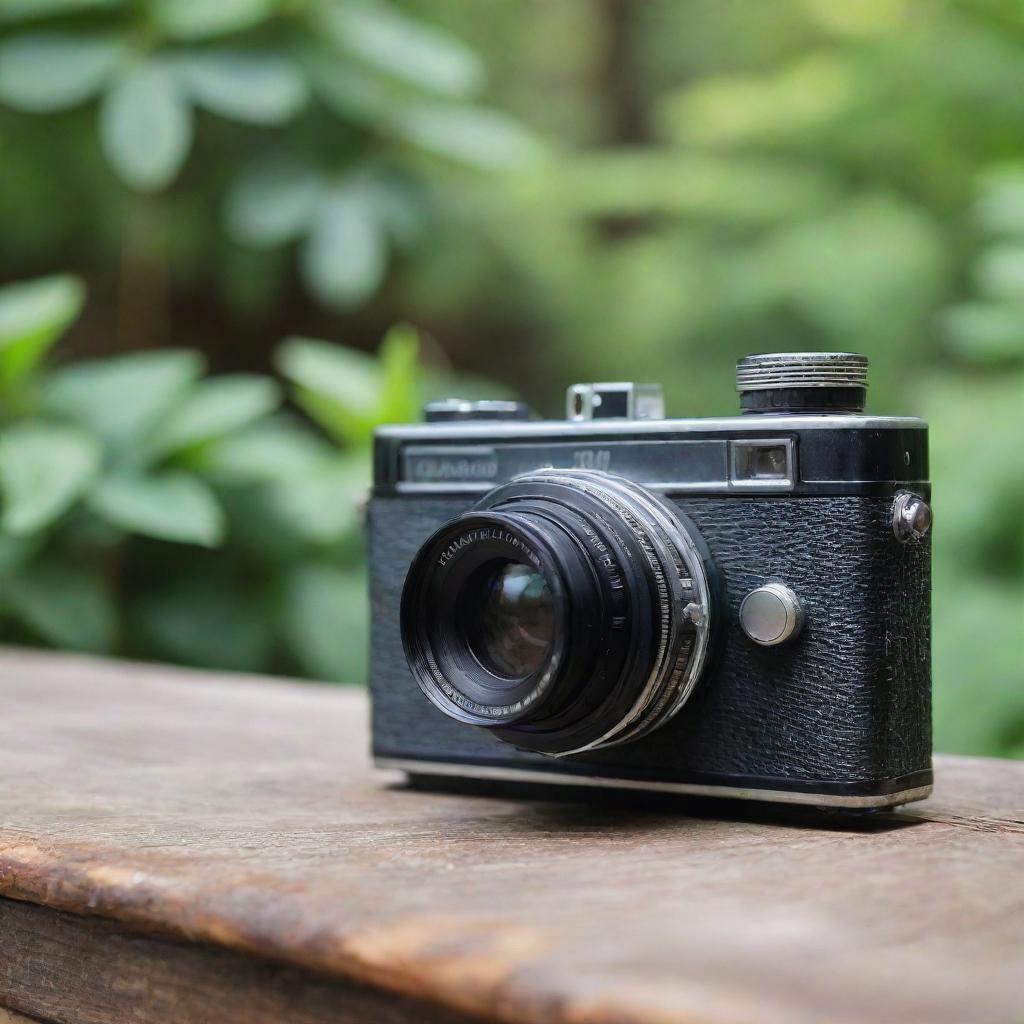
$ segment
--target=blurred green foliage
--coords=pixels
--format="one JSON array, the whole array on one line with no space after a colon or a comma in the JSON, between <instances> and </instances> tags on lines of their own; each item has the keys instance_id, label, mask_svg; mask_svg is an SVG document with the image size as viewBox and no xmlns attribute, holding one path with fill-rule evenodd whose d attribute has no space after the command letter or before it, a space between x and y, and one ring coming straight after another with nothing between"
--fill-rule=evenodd
<instances>
[{"instance_id":1,"label":"blurred green foliage","mask_svg":"<svg viewBox=\"0 0 1024 1024\"><path fill-rule=\"evenodd\" d=\"M81 308L84 288L72 277L53 277L0 288L0 618L4 636L90 651L113 652L235 669L291 671L334 680L358 680L365 673L366 609L360 517L370 479L366 442L377 423L410 420L420 408L419 340L410 328L396 328L385 338L377 358L315 340L291 338L280 347L280 372L293 385L296 400L329 437L279 408L284 395L272 379L250 374L203 376L203 359L193 351L165 349L51 367L45 354Z\"/></svg>"},{"instance_id":2,"label":"blurred green foliage","mask_svg":"<svg viewBox=\"0 0 1024 1024\"><path fill-rule=\"evenodd\" d=\"M111 207L120 197L97 165L101 158L121 181L138 193L163 192L180 177L193 150L204 143L197 113L231 123L213 159L189 161L188 193L201 201L181 204L191 216L217 202L229 236L242 247L272 251L297 243L303 280L319 300L342 310L362 304L378 290L387 272L392 249L408 250L429 226L432 203L424 156L491 171L536 155L536 140L514 119L474 102L485 80L479 55L445 31L379 0L75 0L18 0L0 8L0 103L20 113L60 115L51 126L83 160L76 183L91 195L80 215L99 230L121 220ZM56 211L49 224L21 224L16 206L41 191L38 145L50 145L27 127L28 150L19 124L8 122L7 173L11 186L0 215L35 241L64 231L66 211ZM181 243L204 244L205 223ZM46 219L47 211L36 208L31 216Z\"/></svg>"},{"instance_id":3,"label":"blurred green foliage","mask_svg":"<svg viewBox=\"0 0 1024 1024\"><path fill-rule=\"evenodd\" d=\"M861 351L871 357L870 411L919 414L931 421L935 522L934 664L938 749L1024 756L1024 122L1024 14L1012 0L777 0L771 4L680 0L555 0L526 9L518 0L372 3L367 0L9 0L0 10L0 132L5 170L0 196L0 274L13 279L70 267L88 279L94 302L70 337L76 351L155 345L188 332L218 365L263 370L270 341L293 329L360 342L403 320L422 324L424 361L499 379L553 415L571 379L663 380L674 415L733 411L732 363L748 351L825 348ZM201 379L193 357L167 352L166 384L201 390L193 418L218 437L193 447L187 422L144 456L119 453L115 425L136 403L96 401L91 422L74 412L76 365L54 371L54 398L5 383L4 413L26 451L62 449L61 486L6 512L1 566L28 536L47 536L39 557L72 541L79 519L123 532L191 522L192 541L227 537L218 550L130 536L97 562L130 600L120 624L124 648L177 659L356 678L351 661L339 672L345 609L361 608L352 506L324 501L359 458L373 416L399 416L394 400L415 378L410 350L392 341L383 366L324 344L291 341L273 357L300 410L255 415L273 392L268 381ZM76 285L48 283L66 312L6 350L0 384L17 376L74 314ZM108 482L94 462L172 475L171 494L188 516ZM24 473L17 460L0 473L5 490Z\"/></svg>"}]
</instances>

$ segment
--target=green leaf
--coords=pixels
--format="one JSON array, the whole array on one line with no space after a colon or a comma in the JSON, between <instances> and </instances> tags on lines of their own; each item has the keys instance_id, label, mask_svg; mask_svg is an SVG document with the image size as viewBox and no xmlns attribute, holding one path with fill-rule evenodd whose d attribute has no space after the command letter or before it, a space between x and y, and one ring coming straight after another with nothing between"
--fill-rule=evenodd
<instances>
[{"instance_id":1,"label":"green leaf","mask_svg":"<svg viewBox=\"0 0 1024 1024\"><path fill-rule=\"evenodd\" d=\"M386 271L387 259L386 237L372 204L359 188L341 186L328 193L317 208L311 232L302 253L302 268L306 282L317 297L327 304L340 309L347 309L360 305L376 291Z\"/></svg>"},{"instance_id":2,"label":"green leaf","mask_svg":"<svg viewBox=\"0 0 1024 1024\"><path fill-rule=\"evenodd\" d=\"M51 376L46 395L46 406L51 413L79 424L116 448L124 451L144 446L154 429L186 395L202 372L202 360L197 354L186 351L166 350L139 353L79 363L59 370Z\"/></svg>"},{"instance_id":3,"label":"green leaf","mask_svg":"<svg viewBox=\"0 0 1024 1024\"><path fill-rule=\"evenodd\" d=\"M217 494L222 500L230 526L231 550L238 553L250 565L262 571L275 572L293 565L297 559L308 555L309 541L299 533L293 520L284 518L273 500L274 490L281 481L234 484L220 480Z\"/></svg>"},{"instance_id":4,"label":"green leaf","mask_svg":"<svg viewBox=\"0 0 1024 1024\"><path fill-rule=\"evenodd\" d=\"M4 499L2 521L3 528L12 535L21 535L43 529L65 512L80 497L97 473L100 463L100 448L89 435L73 428L38 422L14 423L0 435L0 490Z\"/></svg>"},{"instance_id":5,"label":"green leaf","mask_svg":"<svg viewBox=\"0 0 1024 1024\"><path fill-rule=\"evenodd\" d=\"M209 38L252 28L270 17L280 5L277 0L201 0L153 0L150 4L155 21L163 33L178 38Z\"/></svg>"},{"instance_id":6,"label":"green leaf","mask_svg":"<svg viewBox=\"0 0 1024 1024\"><path fill-rule=\"evenodd\" d=\"M0 583L0 595L19 620L45 641L59 647L106 654L112 648L116 631L116 611L107 587L99 574L75 562L56 560L52 557L45 557L21 568Z\"/></svg>"},{"instance_id":7,"label":"green leaf","mask_svg":"<svg viewBox=\"0 0 1024 1024\"><path fill-rule=\"evenodd\" d=\"M287 340L278 352L277 363L280 372L296 386L298 401L321 426L341 442L356 445L364 443L378 424L389 422L403 422L417 418L420 406L418 338L414 329L404 325L392 329L382 343L378 360L358 351L312 339L292 338Z\"/></svg>"},{"instance_id":8,"label":"green leaf","mask_svg":"<svg viewBox=\"0 0 1024 1024\"><path fill-rule=\"evenodd\" d=\"M128 185L141 191L155 191L167 186L177 175L191 147L193 126L191 110L181 93L170 69L156 60L135 66L117 79L103 98L100 110L100 135L105 154L119 176Z\"/></svg>"},{"instance_id":9,"label":"green leaf","mask_svg":"<svg viewBox=\"0 0 1024 1024\"><path fill-rule=\"evenodd\" d=\"M6 384L12 383L33 369L40 359L70 323L78 316L85 299L85 289L79 279L67 275L49 277L0 287L0 379Z\"/></svg>"},{"instance_id":10,"label":"green leaf","mask_svg":"<svg viewBox=\"0 0 1024 1024\"><path fill-rule=\"evenodd\" d=\"M361 509L367 500L370 482L370 468L367 459L361 454L336 460L303 474L276 481L271 486L268 496L274 514L283 521L306 542L317 545L329 545L340 541L356 528L360 520Z\"/></svg>"},{"instance_id":11,"label":"green leaf","mask_svg":"<svg viewBox=\"0 0 1024 1024\"><path fill-rule=\"evenodd\" d=\"M254 375L238 374L209 379L198 384L183 402L158 429L154 439L154 451L161 454L172 453L216 439L248 425L275 410L281 402L280 390L272 380Z\"/></svg>"},{"instance_id":12,"label":"green leaf","mask_svg":"<svg viewBox=\"0 0 1024 1024\"><path fill-rule=\"evenodd\" d=\"M228 231L240 243L257 248L273 248L293 241L307 232L324 192L324 184L319 174L310 168L292 163L277 161L252 167L236 179L228 194L224 217Z\"/></svg>"},{"instance_id":13,"label":"green leaf","mask_svg":"<svg viewBox=\"0 0 1024 1024\"><path fill-rule=\"evenodd\" d=\"M305 81L291 62L283 57L272 54L245 52L214 51L192 53L176 57L173 66L183 87L197 105L224 117L252 124L272 125L289 121L304 105L309 97Z\"/></svg>"},{"instance_id":14,"label":"green leaf","mask_svg":"<svg viewBox=\"0 0 1024 1024\"><path fill-rule=\"evenodd\" d=\"M663 100L660 119L667 134L685 145L732 145L766 141L777 144L781 140L806 138L818 127L834 123L856 104L865 85L846 58L827 52L808 54L786 68L766 75L746 76L698 76L695 83Z\"/></svg>"},{"instance_id":15,"label":"green leaf","mask_svg":"<svg viewBox=\"0 0 1024 1024\"><path fill-rule=\"evenodd\" d=\"M377 218L396 245L405 247L413 244L424 234L428 201L423 191L410 187L410 183L381 177L367 180L363 187L376 212Z\"/></svg>"},{"instance_id":16,"label":"green leaf","mask_svg":"<svg viewBox=\"0 0 1024 1024\"><path fill-rule=\"evenodd\" d=\"M484 170L498 170L525 164L538 158L541 152L538 142L519 122L504 114L483 108L438 104L417 104L409 106L391 120L393 128L407 140L428 152Z\"/></svg>"},{"instance_id":17,"label":"green leaf","mask_svg":"<svg viewBox=\"0 0 1024 1024\"><path fill-rule=\"evenodd\" d=\"M109 77L124 52L123 44L116 38L92 35L77 35L53 32L25 34L9 38L0 45L0 100L17 109L30 112L48 112L66 109L93 97Z\"/></svg>"},{"instance_id":18,"label":"green leaf","mask_svg":"<svg viewBox=\"0 0 1024 1024\"><path fill-rule=\"evenodd\" d=\"M200 469L220 482L238 484L258 482L280 482L286 485L293 478L315 473L331 462L337 452L326 442L312 433L308 427L283 416L276 416L221 439L205 449L199 462Z\"/></svg>"},{"instance_id":19,"label":"green leaf","mask_svg":"<svg viewBox=\"0 0 1024 1024\"><path fill-rule=\"evenodd\" d=\"M446 96L463 97L476 92L484 82L484 67L478 55L450 34L404 15L393 7L378 3L350 2L329 7L325 16L326 27L332 39L345 50L389 75L411 85Z\"/></svg>"},{"instance_id":20,"label":"green leaf","mask_svg":"<svg viewBox=\"0 0 1024 1024\"><path fill-rule=\"evenodd\" d=\"M393 85L372 72L338 60L313 50L306 57L306 67L311 77L311 81L319 96L329 108L342 119L373 129L388 121L394 112L396 101Z\"/></svg>"},{"instance_id":21,"label":"green leaf","mask_svg":"<svg viewBox=\"0 0 1024 1024\"><path fill-rule=\"evenodd\" d=\"M29 535L12 536L0 529L0 577L10 573L33 557L48 538L46 534L40 532ZM2 586L0 586L0 598L2 598Z\"/></svg>"},{"instance_id":22,"label":"green leaf","mask_svg":"<svg viewBox=\"0 0 1024 1024\"><path fill-rule=\"evenodd\" d=\"M305 672L314 677L338 682L359 683L365 681L368 640L368 603L366 582L364 574L316 563L300 566L291 573L286 585L283 625L284 635L293 654Z\"/></svg>"},{"instance_id":23,"label":"green leaf","mask_svg":"<svg viewBox=\"0 0 1024 1024\"><path fill-rule=\"evenodd\" d=\"M417 420L422 405L420 387L419 337L415 329L408 325L397 325L389 331L381 345L380 358L383 374L383 388L381 399L380 415L383 422L399 423Z\"/></svg>"},{"instance_id":24,"label":"green leaf","mask_svg":"<svg viewBox=\"0 0 1024 1024\"><path fill-rule=\"evenodd\" d=\"M382 389L382 377L379 364L365 353L313 339L293 338L285 341L278 353L277 365L281 373L296 386L298 401L321 426L341 442L357 444L365 442L378 421Z\"/></svg>"},{"instance_id":25,"label":"green leaf","mask_svg":"<svg viewBox=\"0 0 1024 1024\"><path fill-rule=\"evenodd\" d=\"M220 544L224 534L224 516L218 501L208 486L196 476L173 470L156 476L111 476L99 481L87 497L88 506L104 520L127 531L159 539L212 547Z\"/></svg>"},{"instance_id":26,"label":"green leaf","mask_svg":"<svg viewBox=\"0 0 1024 1024\"><path fill-rule=\"evenodd\" d=\"M184 577L167 581L144 592L131 610L132 638L141 646L144 656L187 664L232 671L265 671L269 669L274 636L268 603L254 587L226 579L215 571L195 571Z\"/></svg>"}]
</instances>

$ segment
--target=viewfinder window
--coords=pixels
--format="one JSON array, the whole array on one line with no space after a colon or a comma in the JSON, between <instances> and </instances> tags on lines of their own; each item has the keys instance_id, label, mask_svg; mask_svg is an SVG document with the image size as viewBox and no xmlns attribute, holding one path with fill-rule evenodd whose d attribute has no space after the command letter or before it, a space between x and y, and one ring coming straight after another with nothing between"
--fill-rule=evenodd
<instances>
[{"instance_id":1,"label":"viewfinder window","mask_svg":"<svg viewBox=\"0 0 1024 1024\"><path fill-rule=\"evenodd\" d=\"M791 487L795 478L793 460L793 442L789 439L732 442L732 482L740 486Z\"/></svg>"}]
</instances>

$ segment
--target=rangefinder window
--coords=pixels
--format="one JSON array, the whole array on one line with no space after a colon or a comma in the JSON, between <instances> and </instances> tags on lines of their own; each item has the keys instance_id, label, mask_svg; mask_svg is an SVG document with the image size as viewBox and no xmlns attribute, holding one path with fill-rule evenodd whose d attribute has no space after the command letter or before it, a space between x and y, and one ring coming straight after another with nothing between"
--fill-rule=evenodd
<instances>
[{"instance_id":1,"label":"rangefinder window","mask_svg":"<svg viewBox=\"0 0 1024 1024\"><path fill-rule=\"evenodd\" d=\"M731 478L734 485L767 485L771 486L792 485L795 480L793 443L791 439L769 440L735 440L730 445L732 459Z\"/></svg>"}]
</instances>

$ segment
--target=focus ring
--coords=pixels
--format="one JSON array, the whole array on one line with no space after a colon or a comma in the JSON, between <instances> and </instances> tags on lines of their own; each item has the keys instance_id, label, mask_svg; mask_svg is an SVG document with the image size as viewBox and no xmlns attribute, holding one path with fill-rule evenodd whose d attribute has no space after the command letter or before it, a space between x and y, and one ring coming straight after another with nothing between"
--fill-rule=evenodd
<instances>
[{"instance_id":1,"label":"focus ring","mask_svg":"<svg viewBox=\"0 0 1024 1024\"><path fill-rule=\"evenodd\" d=\"M641 590L650 588L654 604L646 620L646 633L654 645L642 680L635 680L619 697L630 696L614 715L608 716L609 707L589 723L581 723L575 739L550 735L551 744L543 752L562 756L629 742L658 727L679 711L693 691L707 658L712 615L711 588L706 569L707 553L699 548L692 524L684 526L675 510L633 482L602 472L546 469L523 475L496 489L478 508L511 509L525 499L540 498L583 511L585 504L597 507L588 513L607 528L613 527L636 548L631 563L639 574L633 593L639 598ZM514 729L498 732L501 738L521 746L522 733Z\"/></svg>"}]
</instances>

